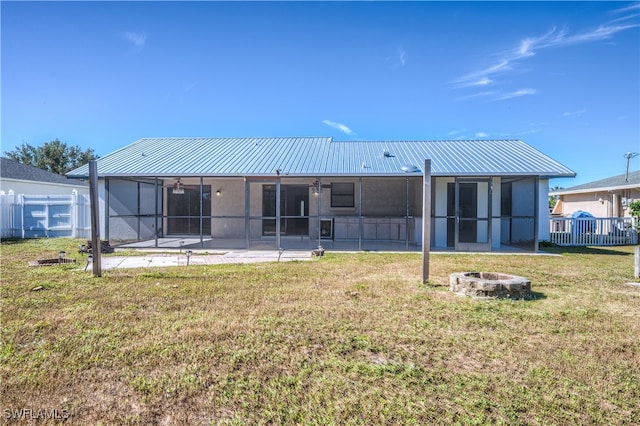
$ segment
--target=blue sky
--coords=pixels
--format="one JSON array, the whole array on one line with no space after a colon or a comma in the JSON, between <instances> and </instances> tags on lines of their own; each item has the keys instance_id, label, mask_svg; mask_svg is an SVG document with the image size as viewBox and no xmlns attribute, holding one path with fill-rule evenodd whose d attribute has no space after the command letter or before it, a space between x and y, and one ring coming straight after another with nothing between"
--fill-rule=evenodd
<instances>
[{"instance_id":1,"label":"blue sky","mask_svg":"<svg viewBox=\"0 0 640 426\"><path fill-rule=\"evenodd\" d=\"M193 136L332 136L337 140L464 139L521 139L579 173L575 179L553 179L550 185L566 187L626 172L626 152L640 152L640 2L88 2L1 2L1 140L3 153L25 143L37 146L57 138L69 144L93 149L101 157L142 137ZM630 170L640 170L640 155L630 162Z\"/></svg>"}]
</instances>

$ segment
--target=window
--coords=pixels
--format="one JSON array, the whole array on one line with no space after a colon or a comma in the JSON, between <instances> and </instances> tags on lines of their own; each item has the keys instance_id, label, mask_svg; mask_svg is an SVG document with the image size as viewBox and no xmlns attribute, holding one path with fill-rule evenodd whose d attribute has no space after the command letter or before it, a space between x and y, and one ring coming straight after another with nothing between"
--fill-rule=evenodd
<instances>
[{"instance_id":1,"label":"window","mask_svg":"<svg viewBox=\"0 0 640 426\"><path fill-rule=\"evenodd\" d=\"M354 183L331 183L331 207L354 207Z\"/></svg>"}]
</instances>

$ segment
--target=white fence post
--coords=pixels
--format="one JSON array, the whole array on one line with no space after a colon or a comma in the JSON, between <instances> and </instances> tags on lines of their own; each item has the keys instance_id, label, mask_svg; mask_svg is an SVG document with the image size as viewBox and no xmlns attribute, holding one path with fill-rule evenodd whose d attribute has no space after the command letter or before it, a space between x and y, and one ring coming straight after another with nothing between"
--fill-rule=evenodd
<instances>
[{"instance_id":1,"label":"white fence post","mask_svg":"<svg viewBox=\"0 0 640 426\"><path fill-rule=\"evenodd\" d=\"M17 196L19 201L18 202L18 207L20 211L20 224L21 238L24 239L25 237L25 228L24 223L25 225L24 208L24 194L18 194Z\"/></svg>"},{"instance_id":2,"label":"white fence post","mask_svg":"<svg viewBox=\"0 0 640 426\"><path fill-rule=\"evenodd\" d=\"M5 191L0 191L0 209L1 231L0 237L5 238L12 237L13 232L12 227L11 201L12 195L8 195L3 192Z\"/></svg>"},{"instance_id":3,"label":"white fence post","mask_svg":"<svg viewBox=\"0 0 640 426\"><path fill-rule=\"evenodd\" d=\"M76 189L72 190L71 213L72 238L77 238L78 232L78 218L79 214L78 209L78 193Z\"/></svg>"}]
</instances>

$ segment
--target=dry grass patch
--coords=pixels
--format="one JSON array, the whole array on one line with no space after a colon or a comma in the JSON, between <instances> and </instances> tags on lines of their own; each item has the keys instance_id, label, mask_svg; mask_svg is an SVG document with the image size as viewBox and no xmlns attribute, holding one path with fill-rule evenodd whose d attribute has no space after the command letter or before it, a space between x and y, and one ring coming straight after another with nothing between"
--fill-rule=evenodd
<instances>
[{"instance_id":1,"label":"dry grass patch","mask_svg":"<svg viewBox=\"0 0 640 426\"><path fill-rule=\"evenodd\" d=\"M312 262L177 267L106 271L99 280L71 265L29 269L27 261L77 247L74 240L38 240L2 243L2 406L14 410L67 410L69 423L139 424L632 424L640 418L640 341L640 289L625 285L633 277L633 248L569 250L557 256L432 255L431 285L420 284L420 257L414 254L330 254ZM530 278L537 300L477 302L451 294L447 286L449 273L469 270L498 271ZM30 291L36 284L44 287L43 291Z\"/></svg>"}]
</instances>

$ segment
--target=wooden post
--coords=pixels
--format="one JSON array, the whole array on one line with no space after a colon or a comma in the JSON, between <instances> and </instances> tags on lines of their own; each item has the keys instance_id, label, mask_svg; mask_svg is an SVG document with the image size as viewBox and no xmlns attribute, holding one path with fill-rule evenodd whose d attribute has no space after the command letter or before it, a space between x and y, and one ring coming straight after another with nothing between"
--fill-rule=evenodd
<instances>
[{"instance_id":1,"label":"wooden post","mask_svg":"<svg viewBox=\"0 0 640 426\"><path fill-rule=\"evenodd\" d=\"M422 280L423 284L428 282L429 278L430 235L431 211L431 161L426 158L424 166L423 189L422 234Z\"/></svg>"},{"instance_id":2,"label":"wooden post","mask_svg":"<svg viewBox=\"0 0 640 426\"><path fill-rule=\"evenodd\" d=\"M635 248L634 263L634 276L636 279L640 278L640 246L636 246Z\"/></svg>"},{"instance_id":3,"label":"wooden post","mask_svg":"<svg viewBox=\"0 0 640 426\"><path fill-rule=\"evenodd\" d=\"M100 235L99 212L98 176L97 175L97 164L95 160L91 160L89 163L89 173L91 216L92 253L93 273L95 277L101 277L101 240Z\"/></svg>"}]
</instances>

